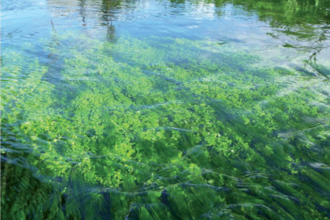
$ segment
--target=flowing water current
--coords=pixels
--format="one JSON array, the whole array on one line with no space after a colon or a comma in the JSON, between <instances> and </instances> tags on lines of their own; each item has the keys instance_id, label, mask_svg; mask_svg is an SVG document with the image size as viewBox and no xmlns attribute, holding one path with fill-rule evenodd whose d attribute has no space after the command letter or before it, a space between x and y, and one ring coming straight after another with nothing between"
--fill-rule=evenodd
<instances>
[{"instance_id":1,"label":"flowing water current","mask_svg":"<svg viewBox=\"0 0 330 220\"><path fill-rule=\"evenodd\" d=\"M9 220L65 220L147 220L240 219L326 220L330 217L330 1L326 0L16 0L1 0L1 218Z\"/></svg>"}]
</instances>

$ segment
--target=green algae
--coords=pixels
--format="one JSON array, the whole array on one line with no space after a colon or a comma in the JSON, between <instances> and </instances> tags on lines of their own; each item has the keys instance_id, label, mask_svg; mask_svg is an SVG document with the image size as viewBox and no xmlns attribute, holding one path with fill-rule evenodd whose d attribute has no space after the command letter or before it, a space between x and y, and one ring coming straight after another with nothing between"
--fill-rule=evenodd
<instances>
[{"instance_id":1,"label":"green algae","mask_svg":"<svg viewBox=\"0 0 330 220\"><path fill-rule=\"evenodd\" d=\"M56 36L56 44L47 44L46 50L54 59L53 63L48 64L9 50L3 52L2 81L2 160L6 161L2 173L2 211L8 219L232 219L328 219L327 215L330 211L329 192L329 172L330 156L328 147L330 142L329 121L330 116L327 79L310 74L306 71L295 71L275 66L265 67L263 59L257 54L252 54L231 45L220 45L212 41L195 41L180 39L152 37L145 39L122 37L115 43L104 42L73 34ZM56 48L68 41L73 41L85 47ZM58 68L56 77L49 75L49 68ZM327 67L320 65L316 68L326 71Z\"/></svg>"}]
</instances>

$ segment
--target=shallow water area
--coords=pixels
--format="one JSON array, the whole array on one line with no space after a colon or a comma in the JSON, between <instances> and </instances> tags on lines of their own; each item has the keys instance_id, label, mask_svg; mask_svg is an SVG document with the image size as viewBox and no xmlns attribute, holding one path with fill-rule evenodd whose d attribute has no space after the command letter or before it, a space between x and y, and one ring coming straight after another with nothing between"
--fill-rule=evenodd
<instances>
[{"instance_id":1,"label":"shallow water area","mask_svg":"<svg viewBox=\"0 0 330 220\"><path fill-rule=\"evenodd\" d=\"M247 0L187 1L149 0L124 1L96 0L21 0L13 2L4 0L1 6L1 61L1 216L6 219L254 219L328 219L330 215L330 110L329 87L330 65L330 2L325 0Z\"/></svg>"}]
</instances>

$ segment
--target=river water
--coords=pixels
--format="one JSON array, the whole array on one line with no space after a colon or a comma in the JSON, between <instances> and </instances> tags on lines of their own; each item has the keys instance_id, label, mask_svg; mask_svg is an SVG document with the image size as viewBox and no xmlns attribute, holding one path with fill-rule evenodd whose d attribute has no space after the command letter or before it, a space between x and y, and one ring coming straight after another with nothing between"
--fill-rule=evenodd
<instances>
[{"instance_id":1,"label":"river water","mask_svg":"<svg viewBox=\"0 0 330 220\"><path fill-rule=\"evenodd\" d=\"M86 219L160 219L330 219L330 86L330 1L324 0L131 0L2 0L1 6L1 214L3 219Z\"/></svg>"}]
</instances>

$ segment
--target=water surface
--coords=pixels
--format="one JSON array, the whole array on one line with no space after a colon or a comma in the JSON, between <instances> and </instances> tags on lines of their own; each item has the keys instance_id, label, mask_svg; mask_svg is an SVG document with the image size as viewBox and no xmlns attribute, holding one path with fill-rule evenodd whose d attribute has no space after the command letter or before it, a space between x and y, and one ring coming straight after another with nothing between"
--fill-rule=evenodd
<instances>
[{"instance_id":1,"label":"water surface","mask_svg":"<svg viewBox=\"0 0 330 220\"><path fill-rule=\"evenodd\" d=\"M330 215L330 111L329 107L330 45L330 2L326 0L232 0L200 1L138 0L134 1L86 0L3 0L1 7L1 61L1 215L5 219L226 219L328 219Z\"/></svg>"}]
</instances>

